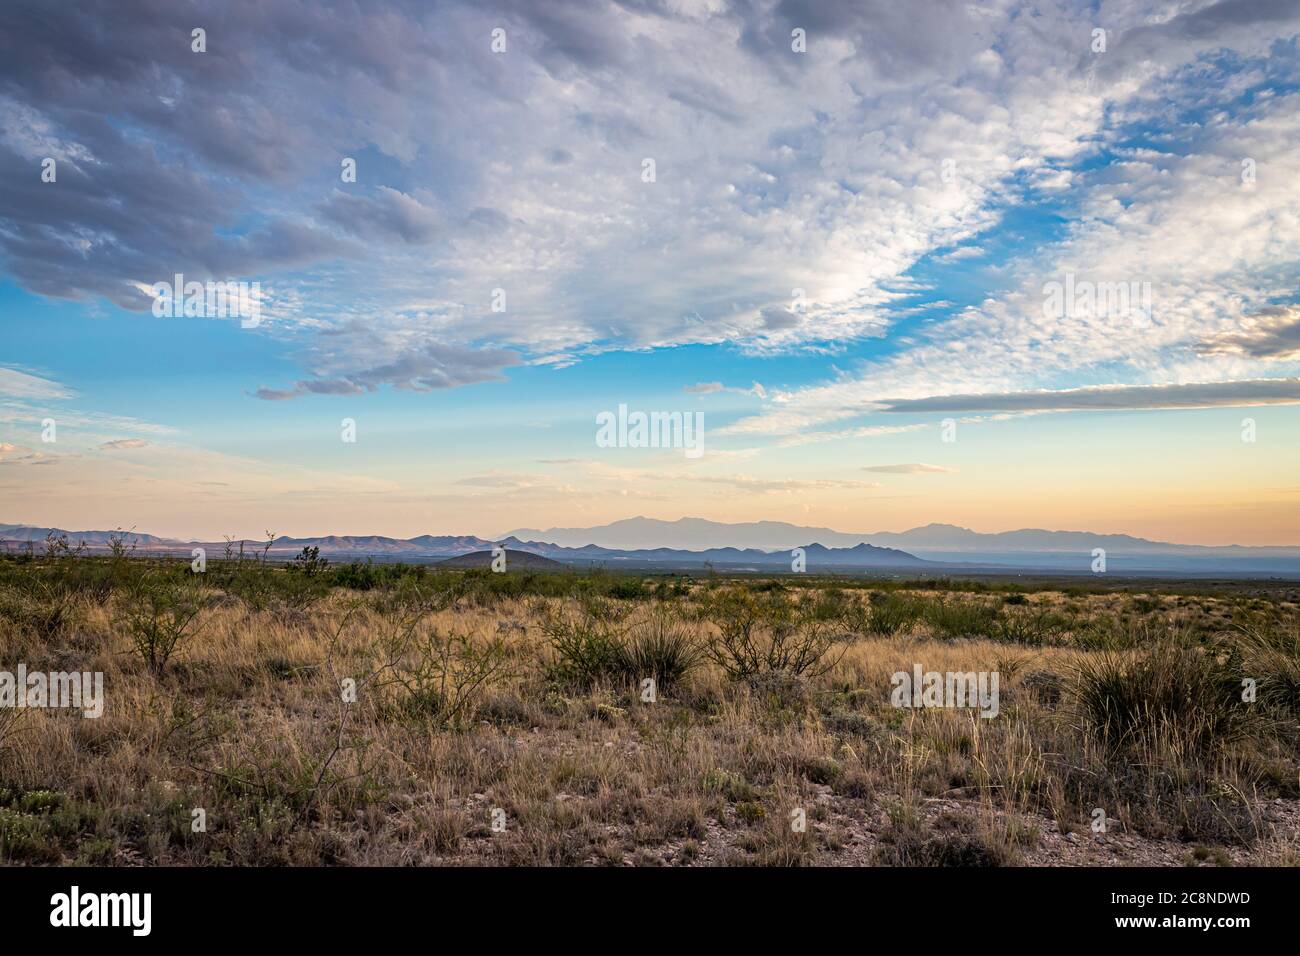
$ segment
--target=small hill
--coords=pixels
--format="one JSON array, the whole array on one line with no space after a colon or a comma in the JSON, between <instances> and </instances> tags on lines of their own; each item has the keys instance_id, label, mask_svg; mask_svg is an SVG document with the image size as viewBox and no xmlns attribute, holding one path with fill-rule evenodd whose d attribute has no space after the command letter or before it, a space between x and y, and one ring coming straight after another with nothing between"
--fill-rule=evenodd
<instances>
[{"instance_id":1,"label":"small hill","mask_svg":"<svg viewBox=\"0 0 1300 956\"><path fill-rule=\"evenodd\" d=\"M505 553L507 571L518 570L539 570L562 571L570 570L569 566L557 561L538 555L522 551L507 549ZM493 554L491 550L473 552L458 556L439 562L436 567L455 569L460 568L491 568Z\"/></svg>"}]
</instances>

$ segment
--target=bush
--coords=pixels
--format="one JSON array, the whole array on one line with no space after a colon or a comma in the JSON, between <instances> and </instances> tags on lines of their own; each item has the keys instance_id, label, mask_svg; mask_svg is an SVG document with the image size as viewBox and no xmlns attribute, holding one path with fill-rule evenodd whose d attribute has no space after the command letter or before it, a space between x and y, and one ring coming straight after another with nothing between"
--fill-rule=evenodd
<instances>
[{"instance_id":1,"label":"bush","mask_svg":"<svg viewBox=\"0 0 1300 956\"><path fill-rule=\"evenodd\" d=\"M36 578L25 589L7 589L0 593L0 615L14 624L17 629L47 641L62 635L75 618L75 605L74 594L58 584L42 578Z\"/></svg>"},{"instance_id":2,"label":"bush","mask_svg":"<svg viewBox=\"0 0 1300 956\"><path fill-rule=\"evenodd\" d=\"M134 648L150 671L156 675L161 675L178 646L191 635L195 619L209 601L198 583L172 581L145 577L122 597L118 621L131 638Z\"/></svg>"},{"instance_id":3,"label":"bush","mask_svg":"<svg viewBox=\"0 0 1300 956\"><path fill-rule=\"evenodd\" d=\"M1238 671L1241 678L1253 678L1256 682L1257 701L1261 706L1293 718L1300 718L1300 618L1288 622L1272 621L1261 623L1239 625L1237 639L1228 645L1227 666Z\"/></svg>"},{"instance_id":4,"label":"bush","mask_svg":"<svg viewBox=\"0 0 1300 956\"><path fill-rule=\"evenodd\" d=\"M477 641L466 635L450 635L431 629L425 633L415 636L395 671L394 681L406 691L400 705L408 716L430 717L447 726L461 727L473 716L485 689L490 683L508 676L510 669L509 655L504 641L499 638Z\"/></svg>"},{"instance_id":5,"label":"bush","mask_svg":"<svg viewBox=\"0 0 1300 956\"><path fill-rule=\"evenodd\" d=\"M1240 698L1240 680L1213 657L1199 649L1162 644L1145 653L1104 653L1075 663L1069 677L1071 712L1080 727L1113 754L1167 752L1183 757L1204 757L1252 733L1251 713Z\"/></svg>"},{"instance_id":6,"label":"bush","mask_svg":"<svg viewBox=\"0 0 1300 956\"><path fill-rule=\"evenodd\" d=\"M1086 622L1075 634L1074 642L1081 650L1111 652L1134 650L1142 645L1142 637L1135 629L1127 627L1117 617L1107 616Z\"/></svg>"},{"instance_id":7,"label":"bush","mask_svg":"<svg viewBox=\"0 0 1300 956\"><path fill-rule=\"evenodd\" d=\"M805 607L793 608L779 595L756 595L747 590L732 589L718 592L708 598L703 608L704 615L718 628L719 634L707 644L707 654L734 680L745 679L774 674L814 677L826 672L839 660L826 657L836 640L836 632L826 621L820 620Z\"/></svg>"},{"instance_id":8,"label":"bush","mask_svg":"<svg viewBox=\"0 0 1300 956\"><path fill-rule=\"evenodd\" d=\"M587 689L604 680L631 685L653 677L658 691L667 691L678 685L703 657L703 648L687 628L665 608L659 608L640 621L622 622L613 605L599 598L588 598L581 603L579 611L560 615L550 614L543 620L542 629L549 639L555 656L550 676L564 683Z\"/></svg>"},{"instance_id":9,"label":"bush","mask_svg":"<svg viewBox=\"0 0 1300 956\"><path fill-rule=\"evenodd\" d=\"M889 825L883 830L876 851L876 862L884 865L903 866L986 868L1013 865L1017 862L1014 850L1000 834L983 830L975 820L958 820L942 831L930 830L916 812L905 808L892 811Z\"/></svg>"},{"instance_id":10,"label":"bush","mask_svg":"<svg viewBox=\"0 0 1300 956\"><path fill-rule=\"evenodd\" d=\"M385 578L371 561L363 562L353 561L345 565L337 565L332 568L330 575L331 586L360 591L368 591L379 587Z\"/></svg>"},{"instance_id":11,"label":"bush","mask_svg":"<svg viewBox=\"0 0 1300 956\"><path fill-rule=\"evenodd\" d=\"M935 630L948 637L988 637L997 631L999 623L999 607L997 602L985 600L966 600L959 597L928 602L924 609L924 618Z\"/></svg>"},{"instance_id":12,"label":"bush","mask_svg":"<svg viewBox=\"0 0 1300 956\"><path fill-rule=\"evenodd\" d=\"M624 642L622 629L602 614L599 605L588 605L580 610L548 615L540 626L550 642L555 660L550 669L552 679L586 689L603 680L634 680Z\"/></svg>"},{"instance_id":13,"label":"bush","mask_svg":"<svg viewBox=\"0 0 1300 956\"><path fill-rule=\"evenodd\" d=\"M838 586L820 590L812 597L804 597L799 604L801 612L813 619L831 624L841 625L852 631L865 629L865 614L853 595Z\"/></svg>"},{"instance_id":14,"label":"bush","mask_svg":"<svg viewBox=\"0 0 1300 956\"><path fill-rule=\"evenodd\" d=\"M874 632L891 636L906 632L923 618L924 601L908 594L893 592L873 592L871 599L870 628Z\"/></svg>"},{"instance_id":15,"label":"bush","mask_svg":"<svg viewBox=\"0 0 1300 956\"><path fill-rule=\"evenodd\" d=\"M1056 616L1044 609L1032 609L1013 611L1005 607L997 617L995 626L990 636L1000 641L1029 646L1040 646L1056 633L1058 625Z\"/></svg>"},{"instance_id":16,"label":"bush","mask_svg":"<svg viewBox=\"0 0 1300 956\"><path fill-rule=\"evenodd\" d=\"M617 577L607 585L604 593L610 597L625 600L638 599L646 597L647 593L644 582L641 578L625 577Z\"/></svg>"},{"instance_id":17,"label":"bush","mask_svg":"<svg viewBox=\"0 0 1300 956\"><path fill-rule=\"evenodd\" d=\"M638 681L651 677L655 680L657 690L667 692L679 685L690 671L697 666L703 656L703 648L688 628L666 609L660 608L647 619L634 625L625 641L625 668Z\"/></svg>"}]
</instances>

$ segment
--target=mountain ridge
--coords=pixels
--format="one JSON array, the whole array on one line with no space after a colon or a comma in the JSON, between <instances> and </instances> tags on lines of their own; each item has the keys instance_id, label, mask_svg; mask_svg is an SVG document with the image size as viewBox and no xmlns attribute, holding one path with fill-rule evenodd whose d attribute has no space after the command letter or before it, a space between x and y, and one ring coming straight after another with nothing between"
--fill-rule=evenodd
<instances>
[{"instance_id":1,"label":"mountain ridge","mask_svg":"<svg viewBox=\"0 0 1300 956\"><path fill-rule=\"evenodd\" d=\"M82 544L90 551L109 550L114 535L121 535L126 545L148 553L183 552L198 546L215 555L224 553L227 548L247 554L267 553L277 558L289 557L308 547L319 547L326 556L361 557L372 556L446 559L480 554L498 546L564 562L629 562L703 567L709 563L754 564L769 568L788 567L794 560L789 548L771 551L725 547L696 550L668 548L642 549L612 549L590 544L572 547L539 541L525 541L511 535L490 540L471 535L451 536L420 535L407 540L375 535L302 537L277 536L271 542L246 539L216 542L172 539L136 532L114 531L67 531L55 528L0 524L0 541L13 550L12 545L41 547L48 535L66 535L72 548ZM842 567L923 567L929 563L903 551L861 543L849 548L828 548L816 543L795 546L805 548L805 560L811 555L814 563Z\"/></svg>"},{"instance_id":2,"label":"mountain ridge","mask_svg":"<svg viewBox=\"0 0 1300 956\"><path fill-rule=\"evenodd\" d=\"M1190 552L1223 551L1260 554L1268 552L1300 557L1300 545L1206 545L1156 541L1128 534L1033 528L1023 528L999 532L979 532L957 525L935 522L898 532L845 532L773 521L726 523L686 517L672 521L637 516L600 526L584 528L515 529L506 534L515 537L539 537L561 543L571 536L584 536L588 542L605 547L628 547L633 545L616 537L621 533L670 534L710 532L734 535L748 533L791 534L806 541L829 539L831 543L846 547L848 540L903 548L923 544L948 550L981 550L992 545L1009 546L1008 550L1047 551L1078 548L1085 543L1108 543L1133 549L1172 553L1185 549ZM774 537L768 543L747 545L777 550L787 547L783 539ZM648 540L634 545L641 547L654 547Z\"/></svg>"},{"instance_id":3,"label":"mountain ridge","mask_svg":"<svg viewBox=\"0 0 1300 956\"><path fill-rule=\"evenodd\" d=\"M639 516L591 528L520 529L499 537L422 534L409 538L369 535L280 536L272 542L269 553L278 560L292 557L306 547L316 547L332 558L424 561L450 558L503 546L575 565L598 564L629 567L702 568L712 565L769 570L790 569L794 562L793 548L802 548L810 570L889 568L960 572L978 570L1089 573L1098 548L1104 550L1110 570L1132 575L1140 572L1300 576L1300 547L1178 544L1148 540L1131 535L1026 528L988 533L937 522L900 532L856 534L773 521L728 524L695 517L667 521ZM31 545L40 550L47 534L66 534L73 547L82 541L90 551L107 551L115 533L145 553L187 553L195 547L204 547L210 555L221 555L228 546L246 554L263 552L267 541L251 539L213 542L168 538L140 532L67 531L30 525L0 524L0 545L10 551Z\"/></svg>"}]
</instances>

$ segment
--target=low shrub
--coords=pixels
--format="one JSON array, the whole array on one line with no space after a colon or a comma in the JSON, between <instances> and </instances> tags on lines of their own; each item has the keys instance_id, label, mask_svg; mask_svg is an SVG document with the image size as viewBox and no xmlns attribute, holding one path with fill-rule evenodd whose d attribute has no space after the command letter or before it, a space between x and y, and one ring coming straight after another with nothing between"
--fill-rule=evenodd
<instances>
[{"instance_id":1,"label":"low shrub","mask_svg":"<svg viewBox=\"0 0 1300 956\"><path fill-rule=\"evenodd\" d=\"M151 672L159 676L163 674L171 658L182 642L193 635L195 620L211 598L197 583L146 577L120 598L117 621L131 639L134 649Z\"/></svg>"},{"instance_id":2,"label":"low shrub","mask_svg":"<svg viewBox=\"0 0 1300 956\"><path fill-rule=\"evenodd\" d=\"M1242 698L1240 679L1213 656L1199 649L1161 643L1147 652L1098 654L1075 662L1068 678L1070 712L1082 730L1115 754L1158 750L1187 757L1204 757L1250 735L1257 726Z\"/></svg>"}]
</instances>

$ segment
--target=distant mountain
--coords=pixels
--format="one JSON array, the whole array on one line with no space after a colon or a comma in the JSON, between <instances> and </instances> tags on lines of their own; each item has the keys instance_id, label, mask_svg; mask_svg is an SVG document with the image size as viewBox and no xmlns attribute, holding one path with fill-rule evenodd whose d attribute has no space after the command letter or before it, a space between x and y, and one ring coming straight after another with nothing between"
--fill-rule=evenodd
<instances>
[{"instance_id":1,"label":"distant mountain","mask_svg":"<svg viewBox=\"0 0 1300 956\"><path fill-rule=\"evenodd\" d=\"M573 547L509 536L494 540L470 536L444 536L424 535L409 539L373 536L276 537L267 550L267 542L249 539L231 542L184 541L128 532L125 536L127 547L134 545L138 552L188 555L193 547L203 547L214 557L243 546L244 554L260 554L265 548L271 557L283 561L310 547L318 547L323 555L336 559L374 558L384 560L442 560L451 566L460 566L445 559L469 558L467 566L477 566L496 544L506 548L508 565L512 553L534 556L559 566L599 566L701 570L710 565L735 569L792 570L792 547L802 547L807 569L923 568L928 563L901 550L877 547L861 542L842 548L829 548L819 543L800 544L776 551L726 546L696 550L677 548L621 549L587 545ZM83 542L89 551L108 550L111 532L73 532L19 525L0 525L0 542L11 551L30 541L39 549L48 533L67 536L71 547ZM540 567L537 563L514 566Z\"/></svg>"},{"instance_id":2,"label":"distant mountain","mask_svg":"<svg viewBox=\"0 0 1300 956\"><path fill-rule=\"evenodd\" d=\"M730 524L689 517L672 521L635 517L596 527L580 528L521 529L509 532L506 536L526 540L541 540L571 547L589 545L626 550L665 548L692 550L727 547L786 550L816 541L829 547L852 547L865 541L868 535L844 533L825 528L800 526L784 522L768 521Z\"/></svg>"},{"instance_id":3,"label":"distant mountain","mask_svg":"<svg viewBox=\"0 0 1300 956\"><path fill-rule=\"evenodd\" d=\"M535 554L517 550L505 549L506 570L570 570L569 566L557 561ZM495 553L490 550L473 552L461 555L438 562L437 567L458 568L487 568L491 566Z\"/></svg>"},{"instance_id":4,"label":"distant mountain","mask_svg":"<svg viewBox=\"0 0 1300 956\"><path fill-rule=\"evenodd\" d=\"M582 528L518 529L508 535L525 540L544 540L571 547L588 544L617 549L678 548L694 550L730 546L784 551L803 542L817 541L833 547L850 547L863 542L921 553L925 551L944 553L1078 552L1100 547L1130 553L1257 556L1300 557L1300 547L1205 546L1158 542L1121 534L1099 534L1088 532L1029 529L983 534L954 525L934 523L902 532L872 532L850 533L773 521L726 523L686 517L675 521L635 517L600 526Z\"/></svg>"},{"instance_id":5,"label":"distant mountain","mask_svg":"<svg viewBox=\"0 0 1300 956\"><path fill-rule=\"evenodd\" d=\"M1030 569L1081 572L1090 569L1095 548L1105 551L1108 573L1133 574L1148 572L1185 575L1300 576L1300 547L1207 546L1154 541L1129 535L1031 529L994 533L982 533L947 524L933 524L899 533L881 533L868 536L875 542L903 548L933 561L949 563L974 563Z\"/></svg>"},{"instance_id":6,"label":"distant mountain","mask_svg":"<svg viewBox=\"0 0 1300 956\"><path fill-rule=\"evenodd\" d=\"M1029 529L992 533L982 533L949 524L933 523L925 526L898 533L881 532L865 535L874 542L893 546L954 552L1054 552L1088 550L1098 547L1129 553L1201 555L1234 554L1245 556L1300 556L1300 547L1204 546L1153 541L1124 534L1101 534L1078 531L1052 531L1040 529Z\"/></svg>"},{"instance_id":7,"label":"distant mountain","mask_svg":"<svg viewBox=\"0 0 1300 956\"><path fill-rule=\"evenodd\" d=\"M422 535L408 539L372 535L275 538L268 553L283 561L311 546L334 560L430 561L489 551L497 545L571 565L699 570L709 566L732 570L791 570L794 548L803 548L808 571L894 569L932 573L1027 572L1092 573L1094 549L1105 549L1108 573L1254 577L1275 576L1300 577L1300 547L1203 546L1152 541L1128 535L1030 529L986 534L947 524L932 524L907 531L853 534L780 522L723 523L694 518L666 521L638 517L598 527L518 531L496 540L470 535ZM83 541L89 551L107 551L113 531L73 531L0 523L0 547L13 551L31 542L39 550L48 534L66 535L73 548ZM141 552L187 554L196 546L220 556L228 542L183 541L128 531L124 540ZM261 553L267 542L249 539L228 545L247 553Z\"/></svg>"},{"instance_id":8,"label":"distant mountain","mask_svg":"<svg viewBox=\"0 0 1300 956\"><path fill-rule=\"evenodd\" d=\"M121 535L129 548L133 542L138 547L147 547L163 545L171 540L152 535L120 530L108 531L86 531L70 532L55 528L13 524L0 524L0 540L24 542L30 541L39 549L50 534L56 537L67 535L71 547L76 547L78 542L84 542L88 549L101 548L109 548L113 535Z\"/></svg>"},{"instance_id":9,"label":"distant mountain","mask_svg":"<svg viewBox=\"0 0 1300 956\"><path fill-rule=\"evenodd\" d=\"M664 548L646 549L608 549L590 545L579 548L567 548L550 543L526 542L511 537L503 540L505 544L577 564L595 563L615 567L621 565L641 567L673 567L699 570L711 565L721 568L740 569L747 567L772 571L791 571L795 560L794 549L768 551L752 548L745 549L729 547L694 550ZM852 548L827 548L818 543L800 545L807 570L814 572L820 569L866 569L870 568L919 569L930 567L929 563L903 551L860 543Z\"/></svg>"}]
</instances>

